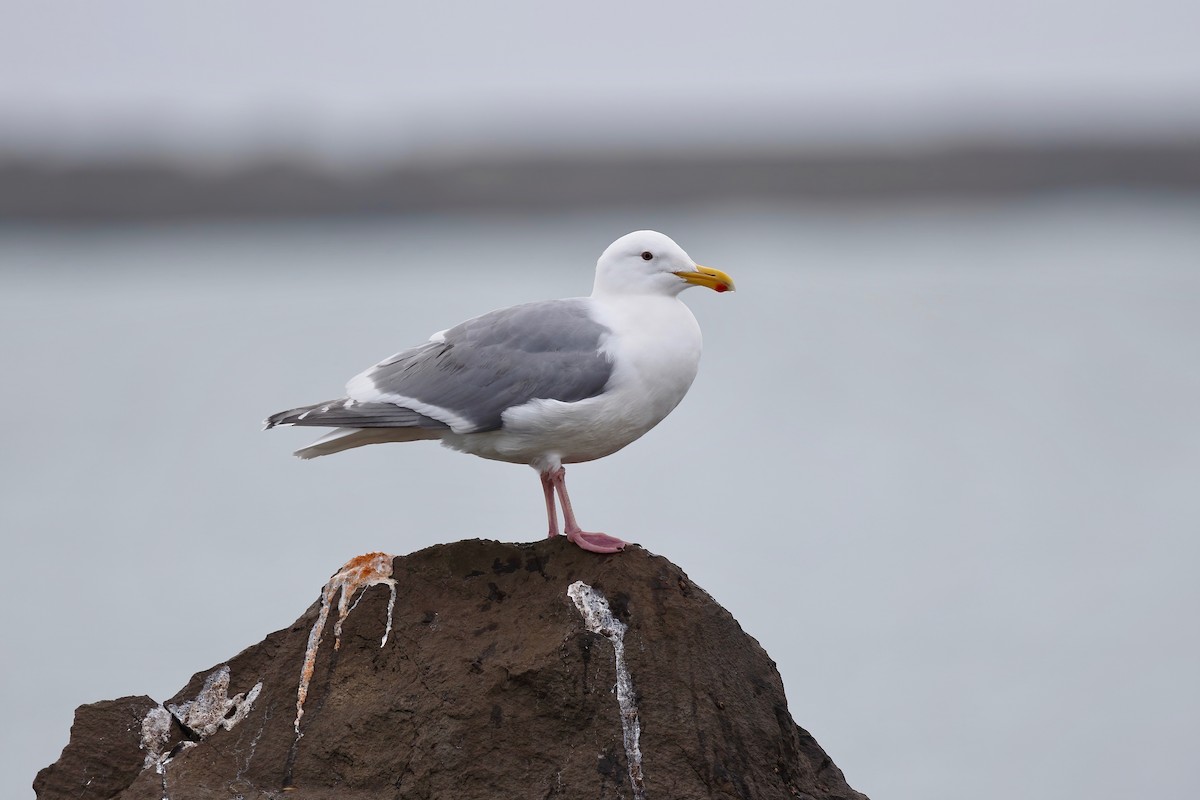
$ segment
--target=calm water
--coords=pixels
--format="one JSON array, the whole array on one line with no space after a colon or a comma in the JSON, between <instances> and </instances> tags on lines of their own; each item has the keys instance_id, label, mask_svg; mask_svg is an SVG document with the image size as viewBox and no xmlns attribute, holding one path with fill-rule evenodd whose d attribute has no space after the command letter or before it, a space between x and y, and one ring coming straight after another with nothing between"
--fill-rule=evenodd
<instances>
[{"instance_id":1,"label":"calm water","mask_svg":"<svg viewBox=\"0 0 1200 800\"><path fill-rule=\"evenodd\" d=\"M796 721L813 732L857 788L879 798L1195 795L1200 653L1197 519L1200 505L1200 197L1063 197L1001 205L829 210L751 207L506 219L473 218L95 231L0 229L0 350L6 430L0 456L0 518L11 602L0 698L9 715L0 749L0 796L26 798L35 771L58 757L77 704L136 693L168 698L189 678L297 618L328 575L350 556L373 549L401 553L460 537L534 540L544 524L539 484L532 470L467 458L427 444L375 447L309 463L287 455L313 437L301 431L258 432L260 419L278 409L338 396L346 379L376 360L470 315L519 301L587 293L595 257L616 236L642 226L669 232L699 261L725 269L739 282L737 294L687 293L707 338L701 374L685 403L656 431L612 459L571 468L572 493L584 524L632 539L672 559L730 609L778 662ZM699 475L717 488L696 496L680 482Z\"/></svg>"}]
</instances>

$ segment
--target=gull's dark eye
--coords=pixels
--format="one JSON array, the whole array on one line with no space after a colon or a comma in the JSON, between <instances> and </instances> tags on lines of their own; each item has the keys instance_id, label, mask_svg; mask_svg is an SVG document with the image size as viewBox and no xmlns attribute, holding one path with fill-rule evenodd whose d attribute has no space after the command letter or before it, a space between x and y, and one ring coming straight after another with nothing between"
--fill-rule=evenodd
<instances>
[{"instance_id":1,"label":"gull's dark eye","mask_svg":"<svg viewBox=\"0 0 1200 800\"><path fill-rule=\"evenodd\" d=\"M648 261L654 258L653 254L649 251L645 251L641 253L641 259Z\"/></svg>"}]
</instances>

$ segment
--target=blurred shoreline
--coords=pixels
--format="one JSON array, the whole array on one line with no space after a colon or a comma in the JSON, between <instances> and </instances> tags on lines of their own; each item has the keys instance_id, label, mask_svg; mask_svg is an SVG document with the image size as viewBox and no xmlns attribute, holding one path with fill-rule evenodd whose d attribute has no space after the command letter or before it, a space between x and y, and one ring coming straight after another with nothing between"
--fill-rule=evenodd
<instances>
[{"instance_id":1,"label":"blurred shoreline","mask_svg":"<svg viewBox=\"0 0 1200 800\"><path fill-rule=\"evenodd\" d=\"M589 209L651 203L685 204L774 200L829 202L889 201L916 197L987 198L1060 190L1200 190L1200 134L1172 140L918 144L896 147L857 144L852 147L715 149L711 151L612 150L581 153L478 153L458 159L437 158L379 159L374 164L342 169L304 159L270 156L213 169L180 159L134 158L71 162L40 155L0 152L0 221L87 223L254 219L457 211L532 211L566 207Z\"/></svg>"}]
</instances>

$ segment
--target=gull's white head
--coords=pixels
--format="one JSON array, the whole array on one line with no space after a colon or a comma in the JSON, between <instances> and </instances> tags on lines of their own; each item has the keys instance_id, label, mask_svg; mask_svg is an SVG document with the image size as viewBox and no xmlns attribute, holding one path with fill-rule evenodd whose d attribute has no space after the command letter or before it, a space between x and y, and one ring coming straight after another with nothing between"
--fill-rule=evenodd
<instances>
[{"instance_id":1,"label":"gull's white head","mask_svg":"<svg viewBox=\"0 0 1200 800\"><path fill-rule=\"evenodd\" d=\"M652 294L675 296L691 285L705 286L719 292L734 290L733 280L721 271L697 265L680 246L664 234L655 231L643 230L628 234L615 241L603 252L597 263L593 296L621 294Z\"/></svg>"}]
</instances>

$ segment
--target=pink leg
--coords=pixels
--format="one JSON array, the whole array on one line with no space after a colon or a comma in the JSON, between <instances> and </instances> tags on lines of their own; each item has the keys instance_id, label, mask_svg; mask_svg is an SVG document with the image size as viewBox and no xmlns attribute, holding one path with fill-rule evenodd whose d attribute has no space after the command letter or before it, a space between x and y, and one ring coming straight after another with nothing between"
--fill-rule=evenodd
<instances>
[{"instance_id":1,"label":"pink leg","mask_svg":"<svg viewBox=\"0 0 1200 800\"><path fill-rule=\"evenodd\" d=\"M561 467L549 473L549 481L557 493L562 506L565 525L565 532L569 540L585 550L598 553L614 553L624 548L627 542L603 533L587 532L580 528L575 518L565 484L565 469Z\"/></svg>"},{"instance_id":2,"label":"pink leg","mask_svg":"<svg viewBox=\"0 0 1200 800\"><path fill-rule=\"evenodd\" d=\"M549 472L539 472L543 488L548 520L548 538L556 538L559 534L558 523L554 495L554 488Z\"/></svg>"}]
</instances>

